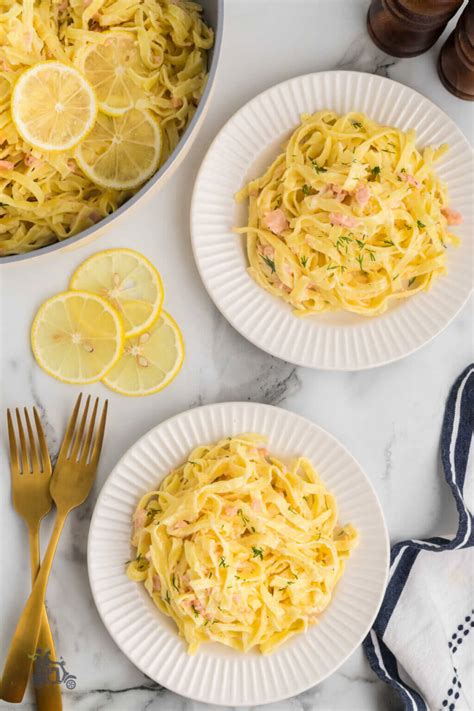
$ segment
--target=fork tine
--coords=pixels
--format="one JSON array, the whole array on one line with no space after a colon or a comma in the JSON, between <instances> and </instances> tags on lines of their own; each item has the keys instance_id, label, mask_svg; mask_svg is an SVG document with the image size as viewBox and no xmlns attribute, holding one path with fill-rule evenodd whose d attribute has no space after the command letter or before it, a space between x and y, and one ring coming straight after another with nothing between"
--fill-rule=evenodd
<instances>
[{"instance_id":1,"label":"fork tine","mask_svg":"<svg viewBox=\"0 0 474 711\"><path fill-rule=\"evenodd\" d=\"M74 433L75 427L80 406L82 398L82 392L78 397L75 404L74 409L69 420L66 432L59 452L58 459L67 458Z\"/></svg>"},{"instance_id":2,"label":"fork tine","mask_svg":"<svg viewBox=\"0 0 474 711\"><path fill-rule=\"evenodd\" d=\"M48 446L46 440L44 432L39 415L37 411L36 407L33 407L33 411L36 427L39 443L41 455L42 463L42 470L45 474L50 475L52 471L51 462L49 454Z\"/></svg>"},{"instance_id":3,"label":"fork tine","mask_svg":"<svg viewBox=\"0 0 474 711\"><path fill-rule=\"evenodd\" d=\"M30 472L30 466L28 458L26 442L24 431L20 415L18 408L15 409L19 435L21 452L21 457L22 473L26 474Z\"/></svg>"},{"instance_id":4,"label":"fork tine","mask_svg":"<svg viewBox=\"0 0 474 711\"><path fill-rule=\"evenodd\" d=\"M83 439L83 435L87 419L87 418L91 398L90 394L87 398L82 417L80 423L78 431L76 432L74 440L70 458L74 461L78 460Z\"/></svg>"},{"instance_id":5,"label":"fork tine","mask_svg":"<svg viewBox=\"0 0 474 711\"><path fill-rule=\"evenodd\" d=\"M35 438L33 432L30 419L27 408L25 406L24 412L27 428L30 448L31 466L33 472L41 470L36 444Z\"/></svg>"},{"instance_id":6,"label":"fork tine","mask_svg":"<svg viewBox=\"0 0 474 711\"><path fill-rule=\"evenodd\" d=\"M104 436L107 414L108 404L108 400L106 400L103 407L97 435L95 441L90 460L90 464L97 465L100 455Z\"/></svg>"},{"instance_id":7,"label":"fork tine","mask_svg":"<svg viewBox=\"0 0 474 711\"><path fill-rule=\"evenodd\" d=\"M8 408L7 413L7 418L8 430L9 442L10 454L11 470L12 474L17 474L20 470L20 466L17 446L14 429L13 422L10 410Z\"/></svg>"},{"instance_id":8,"label":"fork tine","mask_svg":"<svg viewBox=\"0 0 474 711\"><path fill-rule=\"evenodd\" d=\"M96 398L93 409L86 438L83 448L80 460L82 464L86 464L88 460L92 439L93 438L95 422L99 403L99 398Z\"/></svg>"}]
</instances>

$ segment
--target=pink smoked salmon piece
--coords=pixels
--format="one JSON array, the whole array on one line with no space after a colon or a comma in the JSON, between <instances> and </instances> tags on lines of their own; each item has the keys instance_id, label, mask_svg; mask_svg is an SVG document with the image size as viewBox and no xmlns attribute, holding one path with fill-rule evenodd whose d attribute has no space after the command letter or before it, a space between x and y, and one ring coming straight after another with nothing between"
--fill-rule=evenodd
<instances>
[{"instance_id":1,"label":"pink smoked salmon piece","mask_svg":"<svg viewBox=\"0 0 474 711\"><path fill-rule=\"evenodd\" d=\"M362 183L359 183L356 189L354 194L356 200L360 207L364 208L370 198L370 192L368 186Z\"/></svg>"},{"instance_id":2,"label":"pink smoked salmon piece","mask_svg":"<svg viewBox=\"0 0 474 711\"><path fill-rule=\"evenodd\" d=\"M275 234L279 235L285 230L289 227L289 223L285 214L281 208L278 208L266 214L264 218L264 223L267 228Z\"/></svg>"},{"instance_id":3,"label":"pink smoked salmon piece","mask_svg":"<svg viewBox=\"0 0 474 711\"><path fill-rule=\"evenodd\" d=\"M447 220L448 225L458 225L463 223L463 217L461 213L450 208L442 208L441 212Z\"/></svg>"},{"instance_id":4,"label":"pink smoked salmon piece","mask_svg":"<svg viewBox=\"0 0 474 711\"><path fill-rule=\"evenodd\" d=\"M333 225L336 225L350 228L354 228L359 224L357 219L355 217L341 214L342 213L330 213L330 220Z\"/></svg>"}]
</instances>

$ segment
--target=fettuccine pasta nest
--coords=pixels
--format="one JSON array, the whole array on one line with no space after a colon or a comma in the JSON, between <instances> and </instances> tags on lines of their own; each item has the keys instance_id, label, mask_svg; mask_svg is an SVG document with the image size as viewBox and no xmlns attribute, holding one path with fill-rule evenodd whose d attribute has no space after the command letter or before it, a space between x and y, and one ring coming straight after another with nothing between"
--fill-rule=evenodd
<instances>
[{"instance_id":1,"label":"fettuccine pasta nest","mask_svg":"<svg viewBox=\"0 0 474 711\"><path fill-rule=\"evenodd\" d=\"M329 604L336 585L343 572L345 561L356 544L358 532L350 525L339 527L337 506L334 496L327 490L309 460L300 457L288 468L265 448L265 439L253 433L224 439L213 445L201 446L192 451L187 462L169 474L158 489L143 496L134 514L132 543L137 548L137 558L128 564L127 573L132 580L142 581L157 607L174 620L192 655L203 642L217 641L244 652L254 647L265 653L271 652L290 636L306 630Z\"/></svg>"},{"instance_id":2,"label":"fettuccine pasta nest","mask_svg":"<svg viewBox=\"0 0 474 711\"><path fill-rule=\"evenodd\" d=\"M251 276L266 290L290 304L296 315L304 316L331 310L345 310L362 315L375 315L384 312L392 300L408 297L428 287L434 277L446 271L446 248L451 243L457 243L457 238L446 226L461 222L461 215L450 209L446 187L435 174L434 165L449 147L417 149L415 132L381 125L359 113L339 114L326 110L311 115L303 114L301 125L294 131L286 146L264 174L251 181L235 196L238 202L248 200L248 218L245 225L234 231L245 235Z\"/></svg>"},{"instance_id":3,"label":"fettuccine pasta nest","mask_svg":"<svg viewBox=\"0 0 474 711\"><path fill-rule=\"evenodd\" d=\"M20 2L0 0L0 256L28 252L84 230L115 210L135 192L97 187L83 174L74 160L72 153L44 154L30 146L21 139L12 121L10 106L11 93L16 80L25 69L45 60L54 59L74 66L78 56L87 44L96 42L103 32L118 29L134 36L144 68L142 108L148 109L161 125L163 140L162 162L173 151L196 109L207 80L207 50L213 45L213 31L202 21L200 5L186 0L25 0Z\"/></svg>"}]
</instances>

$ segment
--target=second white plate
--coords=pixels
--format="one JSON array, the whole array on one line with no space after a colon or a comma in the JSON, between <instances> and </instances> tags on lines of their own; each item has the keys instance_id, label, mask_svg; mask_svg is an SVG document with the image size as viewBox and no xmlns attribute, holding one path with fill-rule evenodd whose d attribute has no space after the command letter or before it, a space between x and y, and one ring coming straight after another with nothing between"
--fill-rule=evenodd
<instances>
[{"instance_id":1,"label":"second white plate","mask_svg":"<svg viewBox=\"0 0 474 711\"><path fill-rule=\"evenodd\" d=\"M146 675L176 693L204 702L231 706L263 704L293 696L318 683L337 669L362 641L372 624L384 594L389 556L388 536L379 503L369 481L358 464L339 442L312 422L285 410L256 403L223 403L197 408L181 414L157 426L136 443L116 466L102 489L91 522L88 545L88 569L93 596L105 625L120 648ZM310 459L328 488L336 496L340 522L351 522L359 531L360 539L347 564L329 607L306 633L293 637L268 657L254 651L243 654L219 644L204 644L193 658L189 656L173 622L156 608L143 586L128 580L124 565L131 555L130 541L132 516L140 496L154 488L169 471L182 463L196 445L252 430L267 436L270 450L285 461L301 454Z\"/></svg>"},{"instance_id":2,"label":"second white plate","mask_svg":"<svg viewBox=\"0 0 474 711\"><path fill-rule=\"evenodd\" d=\"M271 354L295 364L324 369L355 370L379 366L406 356L426 343L443 330L464 305L472 289L472 226L473 222L472 189L473 164L471 147L453 121L434 104L414 90L386 78L358 72L330 71L297 77L273 87L253 99L235 114L216 137L203 162L195 184L191 212L191 229L194 254L203 281L213 301L227 319L245 338ZM282 144L300 122L300 114L326 108L341 113L352 111L364 112L378 122L396 126L403 130L416 129L418 145L449 143L450 149L437 166L437 171L448 187L453 207L464 215L464 224L455 230L462 240L460 247L448 250L448 275L435 280L431 290L395 304L381 316L369 318L343 312L325 314L302 319L294 316L290 307L258 286L247 273L247 262L243 239L232 232L232 226L244 224L245 207L235 205L234 195L250 179L260 174L276 156Z\"/></svg>"}]
</instances>

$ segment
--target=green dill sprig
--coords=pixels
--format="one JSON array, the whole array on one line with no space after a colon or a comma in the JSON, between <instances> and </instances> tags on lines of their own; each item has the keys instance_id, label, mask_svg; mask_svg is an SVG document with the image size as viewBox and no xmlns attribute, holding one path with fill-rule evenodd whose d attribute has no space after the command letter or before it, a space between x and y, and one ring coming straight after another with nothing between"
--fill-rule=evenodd
<instances>
[{"instance_id":1,"label":"green dill sprig","mask_svg":"<svg viewBox=\"0 0 474 711\"><path fill-rule=\"evenodd\" d=\"M140 554L138 554L135 559L126 561L125 565L129 565L130 563L134 562L137 564L136 566L139 571L142 572L147 569L149 565L149 561L143 556Z\"/></svg>"},{"instance_id":2,"label":"green dill sprig","mask_svg":"<svg viewBox=\"0 0 474 711\"><path fill-rule=\"evenodd\" d=\"M229 566L226 562L226 560L224 556L221 556L219 560L219 567L226 568L230 567Z\"/></svg>"},{"instance_id":3,"label":"green dill sprig","mask_svg":"<svg viewBox=\"0 0 474 711\"><path fill-rule=\"evenodd\" d=\"M356 258L357 262L359 263L360 271L365 274L367 274L367 273L363 266L363 255L361 252Z\"/></svg>"},{"instance_id":4,"label":"green dill sprig","mask_svg":"<svg viewBox=\"0 0 474 711\"><path fill-rule=\"evenodd\" d=\"M343 273L347 270L347 267L343 265L331 265L331 264L327 266L326 269L330 271L334 271L338 269Z\"/></svg>"},{"instance_id":5,"label":"green dill sprig","mask_svg":"<svg viewBox=\"0 0 474 711\"><path fill-rule=\"evenodd\" d=\"M240 517L244 526L245 526L249 523L249 519L245 516L241 508L239 508L237 512L237 513Z\"/></svg>"},{"instance_id":6,"label":"green dill sprig","mask_svg":"<svg viewBox=\"0 0 474 711\"><path fill-rule=\"evenodd\" d=\"M304 268L306 268L307 263L308 259L308 257L306 256L302 256L301 259L301 263Z\"/></svg>"},{"instance_id":7,"label":"green dill sprig","mask_svg":"<svg viewBox=\"0 0 474 711\"><path fill-rule=\"evenodd\" d=\"M383 242L383 246L386 247L395 246L394 242L392 240L384 239Z\"/></svg>"},{"instance_id":8,"label":"green dill sprig","mask_svg":"<svg viewBox=\"0 0 474 711\"><path fill-rule=\"evenodd\" d=\"M263 549L258 547L252 547L253 556L254 558L259 557L263 560Z\"/></svg>"},{"instance_id":9,"label":"green dill sprig","mask_svg":"<svg viewBox=\"0 0 474 711\"><path fill-rule=\"evenodd\" d=\"M345 253L348 254L348 247L352 239L350 236L345 235L341 235L338 239L335 244L337 250L340 251L340 249L344 248L345 249Z\"/></svg>"},{"instance_id":10,"label":"green dill sprig","mask_svg":"<svg viewBox=\"0 0 474 711\"><path fill-rule=\"evenodd\" d=\"M302 191L305 196L309 195L311 190L311 188L309 185L305 184L302 187Z\"/></svg>"},{"instance_id":11,"label":"green dill sprig","mask_svg":"<svg viewBox=\"0 0 474 711\"><path fill-rule=\"evenodd\" d=\"M295 584L295 583L294 579L293 581L287 581L287 582L286 586L283 587L278 589L279 591L283 591L287 589L290 586Z\"/></svg>"},{"instance_id":12,"label":"green dill sprig","mask_svg":"<svg viewBox=\"0 0 474 711\"><path fill-rule=\"evenodd\" d=\"M324 173L327 172L327 168L323 167L325 166L321 166L317 163L316 159L311 159L311 161L314 171L315 169L316 174Z\"/></svg>"},{"instance_id":13,"label":"green dill sprig","mask_svg":"<svg viewBox=\"0 0 474 711\"><path fill-rule=\"evenodd\" d=\"M270 259L269 257L264 255L260 255L262 259L271 270L272 274L276 272L275 264L274 260Z\"/></svg>"},{"instance_id":14,"label":"green dill sprig","mask_svg":"<svg viewBox=\"0 0 474 711\"><path fill-rule=\"evenodd\" d=\"M417 219L417 227L420 229L422 229L426 227L426 226L421 220Z\"/></svg>"},{"instance_id":15,"label":"green dill sprig","mask_svg":"<svg viewBox=\"0 0 474 711\"><path fill-rule=\"evenodd\" d=\"M371 174L375 177L380 174L381 170L380 166L374 166L371 170Z\"/></svg>"},{"instance_id":16,"label":"green dill sprig","mask_svg":"<svg viewBox=\"0 0 474 711\"><path fill-rule=\"evenodd\" d=\"M351 122L354 128L358 129L362 129L363 128L363 124L360 122L352 120Z\"/></svg>"}]
</instances>

